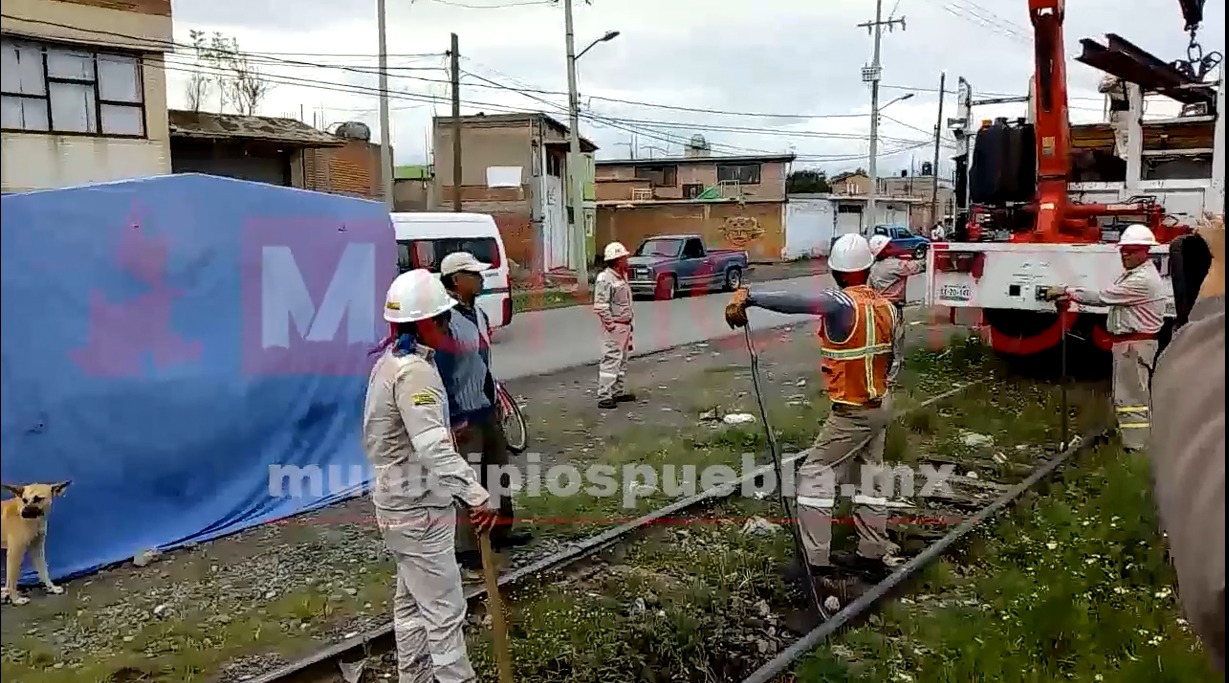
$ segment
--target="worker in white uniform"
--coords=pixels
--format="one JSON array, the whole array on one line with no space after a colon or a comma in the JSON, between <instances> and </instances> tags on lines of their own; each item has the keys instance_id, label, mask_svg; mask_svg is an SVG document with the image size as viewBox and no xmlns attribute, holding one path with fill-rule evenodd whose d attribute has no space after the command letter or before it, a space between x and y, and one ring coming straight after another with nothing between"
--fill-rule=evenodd
<instances>
[{"instance_id":1,"label":"worker in white uniform","mask_svg":"<svg viewBox=\"0 0 1229 683\"><path fill-rule=\"evenodd\" d=\"M881 296L891 302L896 309L898 322L893 331L893 358L888 377L888 386L894 386L903 362L904 350L904 308L906 301L906 289L908 277L925 272L926 264L925 259L903 259L891 254L887 247L890 243L889 236L876 234L869 239L869 247L876 260L870 271L869 285Z\"/></svg>"},{"instance_id":2,"label":"worker in white uniform","mask_svg":"<svg viewBox=\"0 0 1229 683\"><path fill-rule=\"evenodd\" d=\"M1164 323L1164 315L1169 292L1150 256L1150 249L1158 243L1151 230L1143 225L1130 225L1122 233L1118 245L1125 272L1102 291L1067 287L1056 293L1051 290L1050 296L1061 301L1069 300L1085 305L1110 307L1106 325L1112 343L1113 381L1113 399L1123 446L1128 450L1141 450L1147 445L1150 426L1150 379L1158 348L1157 336Z\"/></svg>"},{"instance_id":3,"label":"worker in white uniform","mask_svg":"<svg viewBox=\"0 0 1229 683\"><path fill-rule=\"evenodd\" d=\"M1107 74L1102 79L1099 85L1098 91L1107 96L1109 107L1108 119L1115 141L1115 155L1125 160L1127 155L1130 106L1125 83L1117 77Z\"/></svg>"},{"instance_id":4,"label":"worker in white uniform","mask_svg":"<svg viewBox=\"0 0 1229 683\"><path fill-rule=\"evenodd\" d=\"M363 446L375 472L372 495L377 521L397 565L393 615L400 683L469 683L477 679L468 657L463 632L466 610L461 574L454 552L458 504L467 509L475 529L486 534L496 520L496 512L487 504L490 498L473 469L456 450L449 427L448 404L444 384L434 364L432 345L441 345L447 337L448 320L456 302L430 272L419 268L396 277L388 291L383 315L392 331L371 373L363 414Z\"/></svg>"},{"instance_id":5,"label":"worker in white uniform","mask_svg":"<svg viewBox=\"0 0 1229 683\"><path fill-rule=\"evenodd\" d=\"M618 241L607 244L604 250L605 267L595 279L594 287L593 308L602 324L602 354L599 366L598 393L599 407L603 409L614 409L618 403L634 401L635 395L625 391L624 386L628 358L632 348L633 307L632 292L627 278L629 250Z\"/></svg>"}]
</instances>

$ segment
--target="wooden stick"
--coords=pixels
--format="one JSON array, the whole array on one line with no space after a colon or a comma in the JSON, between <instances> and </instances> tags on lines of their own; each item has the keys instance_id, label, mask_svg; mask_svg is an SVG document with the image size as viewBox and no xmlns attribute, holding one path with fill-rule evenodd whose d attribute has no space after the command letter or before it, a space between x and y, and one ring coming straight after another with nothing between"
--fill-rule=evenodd
<instances>
[{"instance_id":1,"label":"wooden stick","mask_svg":"<svg viewBox=\"0 0 1229 683\"><path fill-rule=\"evenodd\" d=\"M509 638L498 581L498 571L490 539L490 534L488 530L479 534L480 551L483 567L484 580L487 592L488 610L491 615L496 659L498 667L500 683L513 683L513 672Z\"/></svg>"}]
</instances>

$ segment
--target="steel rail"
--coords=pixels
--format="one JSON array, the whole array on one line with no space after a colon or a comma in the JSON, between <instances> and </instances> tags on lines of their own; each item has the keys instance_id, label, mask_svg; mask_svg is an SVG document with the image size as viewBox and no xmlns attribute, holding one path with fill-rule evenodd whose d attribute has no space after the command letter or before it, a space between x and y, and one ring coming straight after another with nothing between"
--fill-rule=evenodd
<instances>
[{"instance_id":1,"label":"steel rail","mask_svg":"<svg viewBox=\"0 0 1229 683\"><path fill-rule=\"evenodd\" d=\"M1066 449L1037 468L1025 479L988 504L923 551L823 623L781 652L773 659L744 679L741 683L768 683L784 673L793 662L822 643L851 621L875 606L893 589L916 574L984 522L1055 471L1073 457L1099 442L1109 431L1103 427L1094 430L1083 438L1077 437Z\"/></svg>"},{"instance_id":2,"label":"steel rail","mask_svg":"<svg viewBox=\"0 0 1229 683\"><path fill-rule=\"evenodd\" d=\"M538 575L566 567L614 545L627 536L662 519L710 501L726 498L745 485L760 482L766 474L775 473L775 466L771 462L758 467L734 482L715 486L580 541L558 552L535 561L499 577L498 586L502 588L524 583ZM390 620L376 628L332 644L264 674L244 679L244 683L285 683L327 680L338 675L337 663L358 656L365 656L373 651L392 650L393 625ZM985 379L963 383L894 414L893 421L962 393L971 387L983 384ZM470 605L486 596L485 586L475 585L466 589L465 596ZM781 467L790 465L805 457L809 450L781 457Z\"/></svg>"}]
</instances>

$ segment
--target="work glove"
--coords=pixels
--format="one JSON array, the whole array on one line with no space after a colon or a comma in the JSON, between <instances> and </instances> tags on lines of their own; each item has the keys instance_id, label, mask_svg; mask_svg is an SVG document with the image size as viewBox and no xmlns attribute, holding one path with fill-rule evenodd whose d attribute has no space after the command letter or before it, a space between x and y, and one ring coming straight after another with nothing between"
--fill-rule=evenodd
<instances>
[{"instance_id":1,"label":"work glove","mask_svg":"<svg viewBox=\"0 0 1229 683\"><path fill-rule=\"evenodd\" d=\"M493 528L498 520L498 511L490 506L489 503L483 503L477 506L469 507L468 512L470 520L476 533L487 533Z\"/></svg>"},{"instance_id":2,"label":"work glove","mask_svg":"<svg viewBox=\"0 0 1229 683\"><path fill-rule=\"evenodd\" d=\"M1057 301L1068 298L1067 288L1062 286L1043 286L1039 288L1041 290L1042 298L1046 301Z\"/></svg>"},{"instance_id":3,"label":"work glove","mask_svg":"<svg viewBox=\"0 0 1229 683\"><path fill-rule=\"evenodd\" d=\"M740 286L734 293L730 301L726 306L724 316L727 323L732 329L745 326L749 323L746 312L749 290L744 286Z\"/></svg>"}]
</instances>

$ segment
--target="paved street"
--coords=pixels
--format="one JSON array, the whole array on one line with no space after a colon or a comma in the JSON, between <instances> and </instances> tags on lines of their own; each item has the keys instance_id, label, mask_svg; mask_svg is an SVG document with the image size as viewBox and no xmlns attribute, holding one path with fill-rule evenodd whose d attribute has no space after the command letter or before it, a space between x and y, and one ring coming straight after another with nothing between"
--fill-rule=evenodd
<instances>
[{"instance_id":1,"label":"paved street","mask_svg":"<svg viewBox=\"0 0 1229 683\"><path fill-rule=\"evenodd\" d=\"M509 328L496 333L493 362L496 375L505 380L551 372L564 368L598 362L600 355L600 329L595 317L587 305L517 314ZM634 354L641 354L733 334L723 318L723 310L730 296L727 292L665 301L640 301L635 304ZM813 292L822 288L835 286L831 276L825 274L764 283L755 287L763 291ZM753 309L749 316L753 329L776 326L799 318ZM923 279L919 276L910 279L908 291L910 301L920 302L923 297Z\"/></svg>"}]
</instances>

